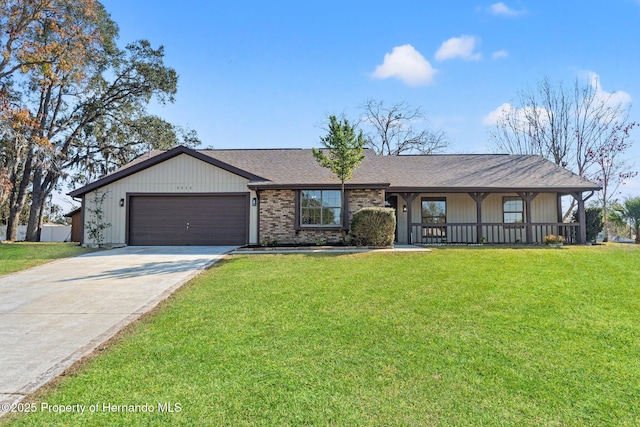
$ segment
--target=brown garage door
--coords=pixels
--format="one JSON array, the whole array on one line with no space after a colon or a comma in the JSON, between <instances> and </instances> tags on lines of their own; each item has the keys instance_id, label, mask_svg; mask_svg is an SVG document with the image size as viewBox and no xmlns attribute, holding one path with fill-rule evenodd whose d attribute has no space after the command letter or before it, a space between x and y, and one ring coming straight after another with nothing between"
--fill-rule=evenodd
<instances>
[{"instance_id":1,"label":"brown garage door","mask_svg":"<svg viewBox=\"0 0 640 427\"><path fill-rule=\"evenodd\" d=\"M248 242L248 200L246 195L137 195L129 197L129 218L128 223L129 245L232 245L242 245Z\"/></svg>"}]
</instances>

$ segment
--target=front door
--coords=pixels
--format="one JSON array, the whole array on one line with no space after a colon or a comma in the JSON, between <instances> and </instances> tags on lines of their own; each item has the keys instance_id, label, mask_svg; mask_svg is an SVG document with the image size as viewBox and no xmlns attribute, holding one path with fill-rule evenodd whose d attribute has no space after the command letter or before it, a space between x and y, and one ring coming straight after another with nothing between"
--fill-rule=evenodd
<instances>
[{"instance_id":1,"label":"front door","mask_svg":"<svg viewBox=\"0 0 640 427\"><path fill-rule=\"evenodd\" d=\"M394 237L394 242L398 243L397 242L398 228L398 212L397 208L398 204L398 196L388 196L385 201L385 206L389 208L393 208L395 212L396 226Z\"/></svg>"}]
</instances>

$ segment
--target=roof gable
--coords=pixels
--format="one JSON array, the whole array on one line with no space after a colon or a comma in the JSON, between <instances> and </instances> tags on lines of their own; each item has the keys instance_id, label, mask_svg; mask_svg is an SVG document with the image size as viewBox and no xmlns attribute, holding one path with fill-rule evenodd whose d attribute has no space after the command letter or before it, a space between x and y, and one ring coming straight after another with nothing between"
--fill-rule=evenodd
<instances>
[{"instance_id":1,"label":"roof gable","mask_svg":"<svg viewBox=\"0 0 640 427\"><path fill-rule=\"evenodd\" d=\"M169 150L165 151L139 162L139 158L121 168L117 171L89 184L68 193L71 197L77 197L121 179L151 167L180 155L185 154L212 165L247 179L252 180L264 180L264 178L251 173L224 162L220 160L184 146L179 146Z\"/></svg>"}]
</instances>

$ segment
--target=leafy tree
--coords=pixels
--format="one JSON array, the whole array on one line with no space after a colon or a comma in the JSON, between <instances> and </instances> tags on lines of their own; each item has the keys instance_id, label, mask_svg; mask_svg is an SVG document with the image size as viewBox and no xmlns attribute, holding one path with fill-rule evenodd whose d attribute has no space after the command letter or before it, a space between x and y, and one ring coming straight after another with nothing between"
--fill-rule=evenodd
<instances>
[{"instance_id":1,"label":"leafy tree","mask_svg":"<svg viewBox=\"0 0 640 427\"><path fill-rule=\"evenodd\" d=\"M363 136L362 131L356 132L355 127L349 123L347 119L338 120L336 116L330 115L329 122L328 134L320 139L325 150L320 150L313 148L313 155L320 165L332 171L341 182L341 208L343 213L346 205L345 200L345 182L351 179L354 171L364 158L363 152L366 142ZM343 232L343 241L345 236Z\"/></svg>"},{"instance_id":2,"label":"leafy tree","mask_svg":"<svg viewBox=\"0 0 640 427\"><path fill-rule=\"evenodd\" d=\"M378 154L387 155L396 155L416 153L423 154L431 154L443 151L450 145L443 131L433 131L421 125L427 125L427 119L421 109L412 107L403 102L386 106L383 101L369 100L362 105L363 115L361 122L372 128L372 131L366 134L367 145Z\"/></svg>"},{"instance_id":3,"label":"leafy tree","mask_svg":"<svg viewBox=\"0 0 640 427\"><path fill-rule=\"evenodd\" d=\"M517 154L533 154L540 155L586 178L593 178L597 157L591 154L600 152L611 140L611 136L617 133L616 129L624 129L628 124L628 106L615 102L611 95L603 96L602 91L598 91L599 82L594 80L581 84L577 79L572 87L568 87L561 82L554 83L545 77L534 90L530 89L519 93L518 101L512 106L503 110L489 134L496 151ZM565 215L565 219L575 206L575 199ZM619 161L623 152L615 160Z\"/></svg>"},{"instance_id":4,"label":"leafy tree","mask_svg":"<svg viewBox=\"0 0 640 427\"><path fill-rule=\"evenodd\" d=\"M619 225L628 225L631 229L635 236L635 243L640 245L640 197L635 197L631 198L626 198L623 204L616 205L613 209L609 217L610 221Z\"/></svg>"},{"instance_id":5,"label":"leafy tree","mask_svg":"<svg viewBox=\"0 0 640 427\"><path fill-rule=\"evenodd\" d=\"M34 185L31 207L44 205L44 201L33 181L42 175L42 165L59 168L57 164L48 162L47 153L56 151L52 139L53 133L60 130L55 120L63 114L70 94L64 89L81 87L85 82L88 71L100 68L102 58L112 50L116 28L100 3L92 0L38 0L16 1L7 0L0 3L2 14L0 21L7 32L1 36L3 59L0 65L0 77L4 98L0 109L2 121L7 121L12 133L5 141L13 143L11 153L17 157L5 156L11 170L21 169L20 174L11 174L13 191L10 201L10 215L8 223L8 238L13 240L16 216L24 203L28 185Z\"/></svg>"},{"instance_id":6,"label":"leafy tree","mask_svg":"<svg viewBox=\"0 0 640 427\"><path fill-rule=\"evenodd\" d=\"M0 163L5 172L4 194L2 200L2 209L6 214L7 232L6 236L7 240L16 240L18 224L24 222L23 215L25 204L30 196L29 187L33 164L32 151L34 147L46 143L37 133L38 122L27 109L16 107L8 97L0 98Z\"/></svg>"},{"instance_id":7,"label":"leafy tree","mask_svg":"<svg viewBox=\"0 0 640 427\"><path fill-rule=\"evenodd\" d=\"M161 103L173 101L177 88L177 73L163 63L164 52L162 47L154 49L148 41L143 40L128 45L122 50L116 47L117 27L99 2L92 0L29 0L22 9L19 2L9 2L16 13L15 22L28 22L26 29L20 33L21 43L3 39L6 54L11 58L5 65L0 64L0 77L4 78L3 90L10 96L9 108L0 111L0 120L11 133L4 133L3 139L12 142L12 150L6 150L5 163L13 194L9 197L10 211L8 221L13 228L30 187L32 200L27 227L27 240L38 240L46 198L66 179L84 183L110 172L150 148L169 148L180 143L194 145L199 142L194 132L184 130L146 112L146 107L152 99ZM17 53L17 47L38 46L37 52ZM21 13L32 17L23 19ZM16 76L16 69L24 74ZM8 238L14 238L8 230Z\"/></svg>"},{"instance_id":8,"label":"leafy tree","mask_svg":"<svg viewBox=\"0 0 640 427\"><path fill-rule=\"evenodd\" d=\"M101 39L100 44L108 49L113 47L114 35L117 31L116 26L96 28L95 23L108 23L102 19L106 14L102 5L94 0L0 0L0 86L6 87L11 84L15 74L27 74L35 70L47 72L57 67L73 67L76 61L66 62L69 58L75 57L79 51L87 51L96 46L96 42Z\"/></svg>"},{"instance_id":9,"label":"leafy tree","mask_svg":"<svg viewBox=\"0 0 640 427\"><path fill-rule=\"evenodd\" d=\"M603 221L602 208L597 206L590 206L585 209L586 227L586 236L587 242L595 242L599 233L603 230L604 223ZM578 212L573 210L572 222L578 222Z\"/></svg>"}]
</instances>

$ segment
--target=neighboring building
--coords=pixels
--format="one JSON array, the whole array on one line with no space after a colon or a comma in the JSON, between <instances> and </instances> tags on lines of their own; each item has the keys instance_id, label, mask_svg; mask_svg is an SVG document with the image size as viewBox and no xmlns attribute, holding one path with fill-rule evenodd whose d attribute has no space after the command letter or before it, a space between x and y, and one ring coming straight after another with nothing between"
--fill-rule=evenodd
<instances>
[{"instance_id":1,"label":"neighboring building","mask_svg":"<svg viewBox=\"0 0 640 427\"><path fill-rule=\"evenodd\" d=\"M339 241L342 229L347 229L352 213L362 207L391 206L397 211L397 243L540 243L546 234L561 234L571 243L585 243L584 201L600 187L538 156L526 155L441 155L381 156L365 149L365 158L346 185L347 205L343 212L340 205L340 183L329 170L318 165L310 149L203 150L197 151L181 146L168 151L153 151L135 160L114 173L70 193L72 197L81 198L82 243L89 245L99 243L89 239L89 227L94 226L96 206L102 211L104 228L104 245L242 245L276 241L281 244L313 244L321 238L328 242ZM582 223L562 223L561 197L568 195L576 198Z\"/></svg>"},{"instance_id":2,"label":"neighboring building","mask_svg":"<svg viewBox=\"0 0 640 427\"><path fill-rule=\"evenodd\" d=\"M70 242L82 242L83 236L83 230L84 230L82 218L82 208L79 207L64 215L66 217L71 218L71 227Z\"/></svg>"}]
</instances>

